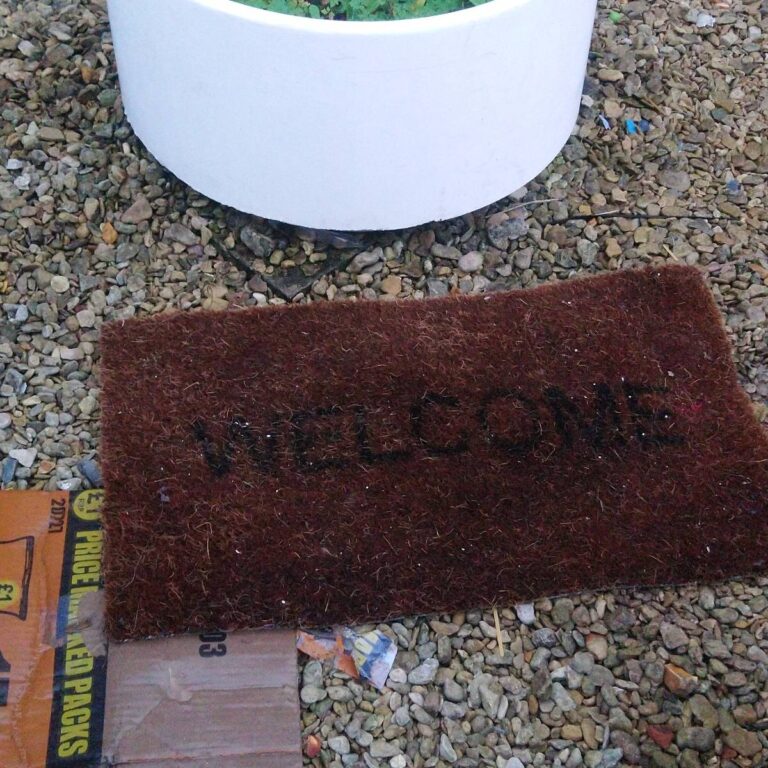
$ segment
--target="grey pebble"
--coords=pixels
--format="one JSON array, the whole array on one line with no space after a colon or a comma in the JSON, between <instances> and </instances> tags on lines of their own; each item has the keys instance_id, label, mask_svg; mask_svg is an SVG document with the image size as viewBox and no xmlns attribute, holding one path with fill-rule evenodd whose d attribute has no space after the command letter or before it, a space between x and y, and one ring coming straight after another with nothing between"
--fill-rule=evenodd
<instances>
[{"instance_id":1,"label":"grey pebble","mask_svg":"<svg viewBox=\"0 0 768 768\"><path fill-rule=\"evenodd\" d=\"M477 272L482 269L484 261L482 254L477 251L473 251L461 256L458 261L458 268L464 272L469 273Z\"/></svg>"},{"instance_id":2,"label":"grey pebble","mask_svg":"<svg viewBox=\"0 0 768 768\"><path fill-rule=\"evenodd\" d=\"M394 684L403 684L407 682L408 678L408 674L403 668L399 667L393 667L389 675L389 681Z\"/></svg>"},{"instance_id":3,"label":"grey pebble","mask_svg":"<svg viewBox=\"0 0 768 768\"><path fill-rule=\"evenodd\" d=\"M166 231L166 237L170 240L188 246L192 246L199 242L198 237L192 232L190 228L182 224L176 222L171 224Z\"/></svg>"},{"instance_id":4,"label":"grey pebble","mask_svg":"<svg viewBox=\"0 0 768 768\"><path fill-rule=\"evenodd\" d=\"M564 712L569 712L576 708L576 704L574 700L568 693L566 689L559 683L553 683L552 688L552 698L560 709Z\"/></svg>"},{"instance_id":5,"label":"grey pebble","mask_svg":"<svg viewBox=\"0 0 768 768\"><path fill-rule=\"evenodd\" d=\"M331 749L338 754L345 755L350 752L350 746L349 741L345 735L337 735L329 738L327 743L330 748Z\"/></svg>"},{"instance_id":6,"label":"grey pebble","mask_svg":"<svg viewBox=\"0 0 768 768\"><path fill-rule=\"evenodd\" d=\"M623 756L622 749L616 748L614 749L608 749L603 752L600 764L600 768L615 768L619 763Z\"/></svg>"},{"instance_id":7,"label":"grey pebble","mask_svg":"<svg viewBox=\"0 0 768 768\"><path fill-rule=\"evenodd\" d=\"M678 626L674 624L662 623L660 630L665 647L670 650L675 650L687 646L689 642L689 639L685 632Z\"/></svg>"},{"instance_id":8,"label":"grey pebble","mask_svg":"<svg viewBox=\"0 0 768 768\"><path fill-rule=\"evenodd\" d=\"M588 652L577 652L574 656L571 662L572 669L577 672L583 674L590 674L593 670L595 666L594 656Z\"/></svg>"},{"instance_id":9,"label":"grey pebble","mask_svg":"<svg viewBox=\"0 0 768 768\"><path fill-rule=\"evenodd\" d=\"M326 688L327 696L333 701L346 702L353 701L355 697L353 692L347 687L343 685L331 686Z\"/></svg>"},{"instance_id":10,"label":"grey pebble","mask_svg":"<svg viewBox=\"0 0 768 768\"><path fill-rule=\"evenodd\" d=\"M0 474L0 487L4 488L8 486L14 479L19 462L14 458L9 456L2 462L2 470Z\"/></svg>"},{"instance_id":11,"label":"grey pebble","mask_svg":"<svg viewBox=\"0 0 768 768\"><path fill-rule=\"evenodd\" d=\"M357 254L347 268L348 271L353 274L358 274L365 269L375 265L382 261L384 257L383 249L378 248L368 251Z\"/></svg>"},{"instance_id":12,"label":"grey pebble","mask_svg":"<svg viewBox=\"0 0 768 768\"><path fill-rule=\"evenodd\" d=\"M401 706L396 709L393 715L392 719L395 724L402 727L405 727L411 724L412 720L407 706Z\"/></svg>"},{"instance_id":13,"label":"grey pebble","mask_svg":"<svg viewBox=\"0 0 768 768\"><path fill-rule=\"evenodd\" d=\"M453 679L451 677L445 681L443 688L443 692L446 699L452 702L462 702L466 697L466 692L464 688Z\"/></svg>"},{"instance_id":14,"label":"grey pebble","mask_svg":"<svg viewBox=\"0 0 768 768\"><path fill-rule=\"evenodd\" d=\"M715 738L715 733L711 728L697 727L694 726L680 729L677 734L677 743L680 747L693 749L699 752L705 752L714 748Z\"/></svg>"},{"instance_id":15,"label":"grey pebble","mask_svg":"<svg viewBox=\"0 0 768 768\"><path fill-rule=\"evenodd\" d=\"M521 218L510 218L505 221L493 226L489 227L487 231L488 238L493 245L501 250L506 250L511 243L525 236L529 232L529 227L526 221Z\"/></svg>"},{"instance_id":16,"label":"grey pebble","mask_svg":"<svg viewBox=\"0 0 768 768\"><path fill-rule=\"evenodd\" d=\"M446 296L449 292L449 286L443 281L436 278L429 278L427 281L427 288L430 296Z\"/></svg>"},{"instance_id":17,"label":"grey pebble","mask_svg":"<svg viewBox=\"0 0 768 768\"><path fill-rule=\"evenodd\" d=\"M453 763L458 760L458 756L446 734L441 734L439 745L439 754L442 759L449 763Z\"/></svg>"},{"instance_id":18,"label":"grey pebble","mask_svg":"<svg viewBox=\"0 0 768 768\"><path fill-rule=\"evenodd\" d=\"M152 208L145 196L140 195L125 212L122 216L122 221L131 224L137 224L149 220L152 216Z\"/></svg>"},{"instance_id":19,"label":"grey pebble","mask_svg":"<svg viewBox=\"0 0 768 768\"><path fill-rule=\"evenodd\" d=\"M535 647L542 647L550 649L556 646L558 642L556 633L551 628L542 628L535 631L532 636L532 641Z\"/></svg>"},{"instance_id":20,"label":"grey pebble","mask_svg":"<svg viewBox=\"0 0 768 768\"><path fill-rule=\"evenodd\" d=\"M426 660L422 663L410 671L407 678L409 683L415 685L425 685L433 682L440 664L436 659L432 658Z\"/></svg>"},{"instance_id":21,"label":"grey pebble","mask_svg":"<svg viewBox=\"0 0 768 768\"><path fill-rule=\"evenodd\" d=\"M323 688L313 685L306 685L301 688L300 695L301 701L306 704L312 704L321 701L327 697L327 691Z\"/></svg>"},{"instance_id":22,"label":"grey pebble","mask_svg":"<svg viewBox=\"0 0 768 768\"><path fill-rule=\"evenodd\" d=\"M680 192L686 192L691 186L690 176L687 172L675 170L664 170L659 175L659 180L661 184L673 190Z\"/></svg>"},{"instance_id":23,"label":"grey pebble","mask_svg":"<svg viewBox=\"0 0 768 768\"><path fill-rule=\"evenodd\" d=\"M378 759L385 758L390 758L401 753L401 749L397 744L381 739L374 739L371 743L369 749L371 756Z\"/></svg>"},{"instance_id":24,"label":"grey pebble","mask_svg":"<svg viewBox=\"0 0 768 768\"><path fill-rule=\"evenodd\" d=\"M582 265L586 267L591 266L595 263L599 251L599 247L598 243L582 239L577 242L577 251Z\"/></svg>"},{"instance_id":25,"label":"grey pebble","mask_svg":"<svg viewBox=\"0 0 768 768\"><path fill-rule=\"evenodd\" d=\"M101 472L96 462L90 459L85 459L78 462L77 467L81 473L89 482L93 488L101 488L103 485L103 481Z\"/></svg>"}]
</instances>

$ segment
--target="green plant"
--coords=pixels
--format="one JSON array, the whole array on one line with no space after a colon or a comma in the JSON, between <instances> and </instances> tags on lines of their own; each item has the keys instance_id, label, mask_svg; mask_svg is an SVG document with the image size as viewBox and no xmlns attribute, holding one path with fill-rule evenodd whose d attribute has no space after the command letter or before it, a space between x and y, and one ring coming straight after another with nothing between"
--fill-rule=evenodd
<instances>
[{"instance_id":1,"label":"green plant","mask_svg":"<svg viewBox=\"0 0 768 768\"><path fill-rule=\"evenodd\" d=\"M234 0L250 6L286 14L316 18L371 21L414 18L443 14L482 4L488 0Z\"/></svg>"}]
</instances>

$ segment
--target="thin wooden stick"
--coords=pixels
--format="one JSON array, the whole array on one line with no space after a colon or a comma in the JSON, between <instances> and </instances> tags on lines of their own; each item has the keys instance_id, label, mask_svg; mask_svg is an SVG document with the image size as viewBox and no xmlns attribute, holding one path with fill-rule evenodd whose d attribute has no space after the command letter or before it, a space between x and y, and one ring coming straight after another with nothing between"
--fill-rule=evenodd
<instances>
[{"instance_id":1,"label":"thin wooden stick","mask_svg":"<svg viewBox=\"0 0 768 768\"><path fill-rule=\"evenodd\" d=\"M497 643L499 650L499 654L502 658L505 654L505 650L502 638L502 634L499 615L496 607L494 605L493 610L495 625Z\"/></svg>"}]
</instances>

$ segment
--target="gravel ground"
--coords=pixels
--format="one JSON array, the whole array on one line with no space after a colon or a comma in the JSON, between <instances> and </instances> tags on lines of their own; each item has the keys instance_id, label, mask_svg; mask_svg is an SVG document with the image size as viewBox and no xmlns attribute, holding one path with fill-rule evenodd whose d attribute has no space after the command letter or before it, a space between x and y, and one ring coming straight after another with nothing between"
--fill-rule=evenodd
<instances>
[{"instance_id":1,"label":"gravel ground","mask_svg":"<svg viewBox=\"0 0 768 768\"><path fill-rule=\"evenodd\" d=\"M768 214L766 207L768 80L766 73L767 1L601 3L578 127L560 156L536 180L495 206L455 220L401 232L351 236L296 231L225 209L191 191L158 165L137 140L124 120L103 1L0 0L0 452L4 487L77 489L99 482L99 327L107 320L200 306L223 309L289 301L380 300L508 289L648 263L695 263L706 273L727 320L741 379L765 421L768 383L765 325L768 302ZM310 662L303 667L304 729L319 765L419 766L622 765L767 765L768 755L768 580L708 587L586 595L500 612L506 655L499 655L492 616L478 611L441 617L411 618L384 627L401 649L387 689L380 694Z\"/></svg>"}]
</instances>

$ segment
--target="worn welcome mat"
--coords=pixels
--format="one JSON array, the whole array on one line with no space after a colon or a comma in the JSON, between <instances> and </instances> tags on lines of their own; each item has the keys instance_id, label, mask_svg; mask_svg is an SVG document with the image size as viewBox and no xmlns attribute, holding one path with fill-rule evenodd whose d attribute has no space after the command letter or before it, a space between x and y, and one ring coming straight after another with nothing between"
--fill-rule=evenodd
<instances>
[{"instance_id":1,"label":"worn welcome mat","mask_svg":"<svg viewBox=\"0 0 768 768\"><path fill-rule=\"evenodd\" d=\"M659 584L746 574L768 568L768 441L737 381L721 319L704 282L694 269L676 267L613 274L511 293L393 303L338 303L217 313L197 312L112 324L103 333L103 445L107 494L106 577L109 629L119 639L206 627L232 628L276 623L329 624L524 600L535 596L623 584Z\"/></svg>"}]
</instances>

